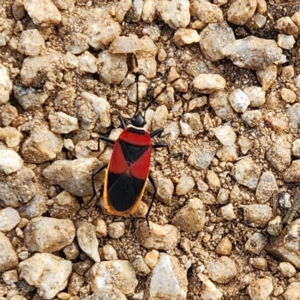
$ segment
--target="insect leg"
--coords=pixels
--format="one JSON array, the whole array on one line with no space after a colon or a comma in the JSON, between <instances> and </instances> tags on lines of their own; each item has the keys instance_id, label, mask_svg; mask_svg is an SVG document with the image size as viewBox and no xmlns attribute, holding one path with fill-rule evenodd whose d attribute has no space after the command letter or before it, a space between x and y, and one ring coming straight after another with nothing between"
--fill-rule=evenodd
<instances>
[{"instance_id":1,"label":"insect leg","mask_svg":"<svg viewBox=\"0 0 300 300\"><path fill-rule=\"evenodd\" d=\"M150 137L152 138L156 136L161 137L161 135L164 129L162 128L158 128L160 129L157 129L150 133Z\"/></svg>"},{"instance_id":2,"label":"insect leg","mask_svg":"<svg viewBox=\"0 0 300 300\"><path fill-rule=\"evenodd\" d=\"M115 142L115 141L103 136L101 136L100 135L99 140L102 140L109 143L113 145Z\"/></svg>"},{"instance_id":3,"label":"insect leg","mask_svg":"<svg viewBox=\"0 0 300 300\"><path fill-rule=\"evenodd\" d=\"M157 185L155 181L151 175L149 173L148 177L154 189L154 192L152 196L151 202L146 215L146 220L149 228L149 214L151 210L153 204L157 191Z\"/></svg>"},{"instance_id":4,"label":"insect leg","mask_svg":"<svg viewBox=\"0 0 300 300\"><path fill-rule=\"evenodd\" d=\"M93 199L96 195L95 180L95 176L98 174L108 166L108 164L105 164L93 170L92 175L92 184L93 194L89 201L89 202L93 200Z\"/></svg>"},{"instance_id":5,"label":"insect leg","mask_svg":"<svg viewBox=\"0 0 300 300\"><path fill-rule=\"evenodd\" d=\"M126 128L126 124L124 120L121 116L122 115L119 115L119 119L123 130L124 129Z\"/></svg>"}]
</instances>

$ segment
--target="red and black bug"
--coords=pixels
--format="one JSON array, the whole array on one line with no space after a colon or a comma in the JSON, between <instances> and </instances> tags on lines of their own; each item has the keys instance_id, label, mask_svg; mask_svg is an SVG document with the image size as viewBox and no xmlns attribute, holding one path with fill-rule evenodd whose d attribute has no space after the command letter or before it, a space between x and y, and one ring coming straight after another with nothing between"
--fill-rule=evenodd
<instances>
[{"instance_id":1,"label":"red and black bug","mask_svg":"<svg viewBox=\"0 0 300 300\"><path fill-rule=\"evenodd\" d=\"M95 176L106 168L105 174L103 192L103 202L105 210L112 215L123 216L127 216L134 213L140 203L144 193L147 179L149 179L154 188L154 192L152 198L146 217L147 221L157 190L157 186L154 180L149 173L151 153L152 149L164 147L168 148L168 144L162 143L152 144L151 138L156 137L160 137L163 131L163 127L149 133L144 127L146 123L145 119L140 111L138 111L139 103L137 96L137 106L135 114L131 120L131 124L127 126L121 116L119 115L120 122L122 126L123 130L118 139L114 141L101 135L100 139L114 145L112 155L109 163L99 167L92 172L92 181L93 193L91 200L95 197L96 193L95 184Z\"/></svg>"}]
</instances>

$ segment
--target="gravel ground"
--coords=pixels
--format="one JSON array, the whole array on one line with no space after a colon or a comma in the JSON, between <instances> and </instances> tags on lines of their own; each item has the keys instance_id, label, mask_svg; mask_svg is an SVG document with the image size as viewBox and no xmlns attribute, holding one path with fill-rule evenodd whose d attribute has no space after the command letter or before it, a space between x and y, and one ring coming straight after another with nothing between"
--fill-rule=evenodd
<instances>
[{"instance_id":1,"label":"gravel ground","mask_svg":"<svg viewBox=\"0 0 300 300\"><path fill-rule=\"evenodd\" d=\"M153 299L211 299L278 299L291 300L300 299L300 221L298 211L300 204L300 141L299 137L300 115L300 80L299 59L300 3L291 1L287 2L256 0L216 1L186 0L125 0L119 1L65 0L1 0L0 17L0 299ZM183 155L170 155L166 149L153 150L150 172L158 184L158 193L149 216L150 230L144 219L154 191L149 181L141 203L132 216L120 217L108 214L102 205L101 192L91 201L92 190L91 175L93 170L110 161L112 146L98 139L100 135L115 140L122 131L118 114L129 124L136 110L137 83L141 109L145 115L147 130L165 129L161 140L169 145L171 152ZM104 178L102 172L96 179L96 185L100 192Z\"/></svg>"}]
</instances>

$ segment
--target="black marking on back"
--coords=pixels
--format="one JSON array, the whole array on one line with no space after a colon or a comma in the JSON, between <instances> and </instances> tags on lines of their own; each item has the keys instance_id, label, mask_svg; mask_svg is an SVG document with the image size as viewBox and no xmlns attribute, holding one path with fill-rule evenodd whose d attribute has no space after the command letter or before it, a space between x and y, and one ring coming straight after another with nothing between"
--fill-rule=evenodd
<instances>
[{"instance_id":1,"label":"black marking on back","mask_svg":"<svg viewBox=\"0 0 300 300\"><path fill-rule=\"evenodd\" d=\"M108 200L110 205L117 211L121 212L125 212L129 210L135 203L142 190L145 183L145 180L138 179L127 174L126 173L118 174L112 172L108 172Z\"/></svg>"},{"instance_id":2,"label":"black marking on back","mask_svg":"<svg viewBox=\"0 0 300 300\"><path fill-rule=\"evenodd\" d=\"M150 146L139 146L130 144L124 141L120 140L120 144L126 160L129 165L130 163L130 165L137 161L145 152L149 147Z\"/></svg>"}]
</instances>

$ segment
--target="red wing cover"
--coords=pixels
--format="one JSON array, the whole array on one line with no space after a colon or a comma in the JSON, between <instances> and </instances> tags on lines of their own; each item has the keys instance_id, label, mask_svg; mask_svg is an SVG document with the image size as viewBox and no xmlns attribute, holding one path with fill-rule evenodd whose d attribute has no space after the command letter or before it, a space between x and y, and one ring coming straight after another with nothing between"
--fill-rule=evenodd
<instances>
[{"instance_id":1,"label":"red wing cover","mask_svg":"<svg viewBox=\"0 0 300 300\"><path fill-rule=\"evenodd\" d=\"M120 139L116 141L111 159L108 170L107 177L107 199L103 200L107 202L109 212L113 214L122 215L130 214L135 211L143 195L145 187L146 180L148 176L150 164L150 159L152 147L147 145L143 146L130 144L123 140Z\"/></svg>"}]
</instances>

